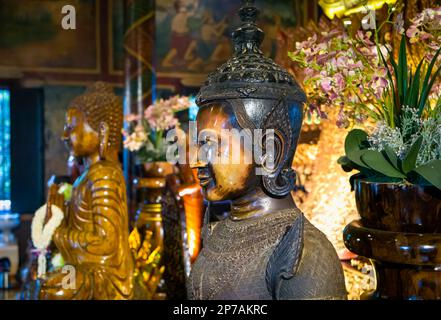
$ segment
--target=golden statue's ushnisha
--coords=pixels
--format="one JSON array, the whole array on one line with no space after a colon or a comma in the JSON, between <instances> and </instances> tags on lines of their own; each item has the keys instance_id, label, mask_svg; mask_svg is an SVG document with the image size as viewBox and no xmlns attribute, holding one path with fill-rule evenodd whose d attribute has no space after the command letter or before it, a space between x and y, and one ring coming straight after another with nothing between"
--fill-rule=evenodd
<instances>
[{"instance_id":1,"label":"golden statue's ushnisha","mask_svg":"<svg viewBox=\"0 0 441 320\"><path fill-rule=\"evenodd\" d=\"M89 88L85 94L73 100L68 109L63 137L75 157L84 158L87 165L83 173L75 182L70 203L63 209L65 217L62 223L55 233L53 239L65 262L75 268L75 284L65 285L66 274L61 272L48 274L43 280L40 299L132 299L134 289L133 278L134 262L128 240L128 218L125 182L117 156L121 141L121 132L123 120L122 104L119 99L113 92L111 87L103 83L96 83ZM49 199L49 203L61 206L59 199Z\"/></svg>"}]
</instances>

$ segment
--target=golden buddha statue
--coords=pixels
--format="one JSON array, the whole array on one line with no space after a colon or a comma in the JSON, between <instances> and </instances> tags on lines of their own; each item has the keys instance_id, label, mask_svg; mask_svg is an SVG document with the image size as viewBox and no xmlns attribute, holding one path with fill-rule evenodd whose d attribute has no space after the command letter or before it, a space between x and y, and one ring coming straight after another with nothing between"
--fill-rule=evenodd
<instances>
[{"instance_id":1,"label":"golden buddha statue","mask_svg":"<svg viewBox=\"0 0 441 320\"><path fill-rule=\"evenodd\" d=\"M89 88L84 95L78 97L71 102L67 113L63 139L70 148L73 155L84 159L85 169L74 183L71 200L65 207L60 199L48 199L48 203L63 207L64 220L55 232L53 239L66 264L75 268L74 284L63 285L68 274L58 271L48 274L42 281L40 299L129 299L133 297L134 286L133 282L134 260L129 245L129 233L125 180L117 157L121 141L121 132L123 120L122 104L109 85L102 83L96 83Z\"/></svg>"}]
</instances>

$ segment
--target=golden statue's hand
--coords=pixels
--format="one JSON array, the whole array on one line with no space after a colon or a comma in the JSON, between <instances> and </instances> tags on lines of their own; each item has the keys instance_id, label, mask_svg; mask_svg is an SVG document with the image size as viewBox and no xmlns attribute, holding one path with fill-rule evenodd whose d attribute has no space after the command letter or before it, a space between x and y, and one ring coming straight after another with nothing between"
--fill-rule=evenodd
<instances>
[{"instance_id":1,"label":"golden statue's hand","mask_svg":"<svg viewBox=\"0 0 441 320\"><path fill-rule=\"evenodd\" d=\"M47 210L46 217L44 223L45 224L51 219L52 215L52 211L51 206L54 205L60 209L65 213L65 206L64 195L58 193L59 187L58 185L54 184L52 184L49 188L48 192L47 203Z\"/></svg>"}]
</instances>

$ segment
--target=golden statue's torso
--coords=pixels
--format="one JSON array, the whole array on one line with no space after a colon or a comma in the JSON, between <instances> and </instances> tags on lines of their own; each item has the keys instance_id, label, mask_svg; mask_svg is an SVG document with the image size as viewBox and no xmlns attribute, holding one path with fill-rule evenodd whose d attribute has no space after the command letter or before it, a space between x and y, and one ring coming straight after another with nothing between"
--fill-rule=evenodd
<instances>
[{"instance_id":1,"label":"golden statue's torso","mask_svg":"<svg viewBox=\"0 0 441 320\"><path fill-rule=\"evenodd\" d=\"M63 223L57 230L54 236L54 242L64 258L66 263L75 267L76 271L76 290L63 290L63 298L84 299L131 299L133 292L133 273L134 263L128 242L128 221L125 183L122 171L117 163L106 161L99 161L88 168L75 182L68 212ZM43 287L42 293L47 298L56 298L56 292L60 292L59 280L61 275L52 274Z\"/></svg>"}]
</instances>

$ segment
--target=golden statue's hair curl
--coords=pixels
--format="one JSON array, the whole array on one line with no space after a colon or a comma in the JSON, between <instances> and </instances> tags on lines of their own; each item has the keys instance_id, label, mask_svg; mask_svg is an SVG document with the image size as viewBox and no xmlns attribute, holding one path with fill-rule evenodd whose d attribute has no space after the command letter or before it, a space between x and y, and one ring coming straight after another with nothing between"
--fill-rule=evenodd
<instances>
[{"instance_id":1,"label":"golden statue's hair curl","mask_svg":"<svg viewBox=\"0 0 441 320\"><path fill-rule=\"evenodd\" d=\"M123 107L121 98L115 95L111 85L103 82L96 82L88 87L85 93L75 98L70 104L70 108L77 108L84 113L88 124L97 132L99 133L100 123L104 122L108 124L109 128L109 143L108 147L115 149L120 147L122 137L121 133L123 125Z\"/></svg>"}]
</instances>

